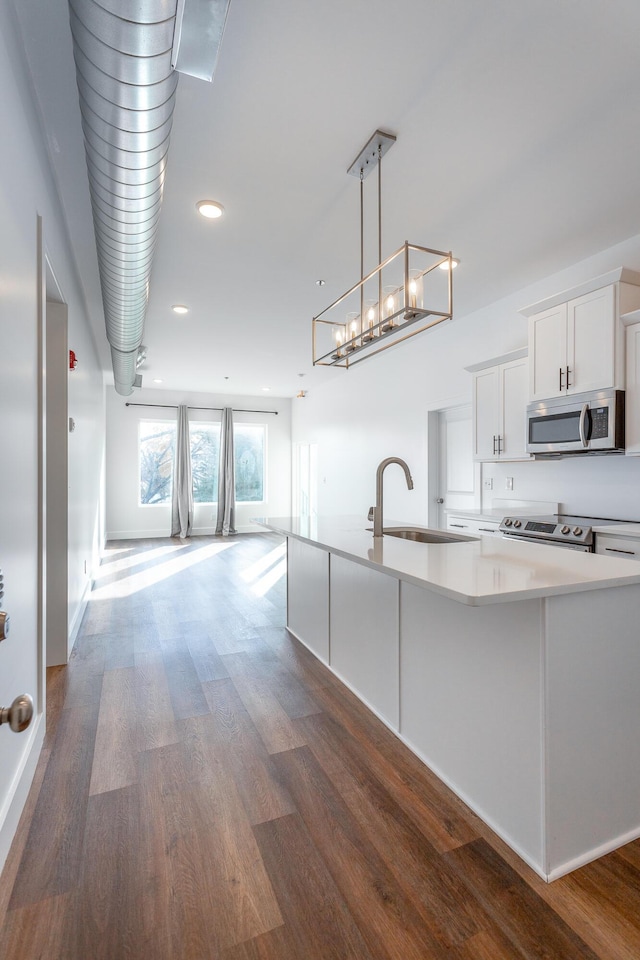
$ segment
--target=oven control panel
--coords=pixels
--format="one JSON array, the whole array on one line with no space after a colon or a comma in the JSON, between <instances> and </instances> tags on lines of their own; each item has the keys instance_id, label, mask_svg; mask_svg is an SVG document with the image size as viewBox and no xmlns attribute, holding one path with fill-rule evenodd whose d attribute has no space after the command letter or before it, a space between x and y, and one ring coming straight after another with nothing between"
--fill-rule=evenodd
<instances>
[{"instance_id":1,"label":"oven control panel","mask_svg":"<svg viewBox=\"0 0 640 960\"><path fill-rule=\"evenodd\" d=\"M500 526L500 531L511 536L529 540L549 541L591 545L593 538L590 526L585 526L576 518L559 518L553 521L522 517L505 517Z\"/></svg>"}]
</instances>

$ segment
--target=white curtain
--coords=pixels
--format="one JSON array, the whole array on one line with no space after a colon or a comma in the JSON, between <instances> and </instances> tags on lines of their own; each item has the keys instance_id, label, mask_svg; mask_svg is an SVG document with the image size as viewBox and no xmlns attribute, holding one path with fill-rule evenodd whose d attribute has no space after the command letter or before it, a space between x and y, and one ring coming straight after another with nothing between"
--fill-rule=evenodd
<instances>
[{"instance_id":1,"label":"white curtain","mask_svg":"<svg viewBox=\"0 0 640 960\"><path fill-rule=\"evenodd\" d=\"M186 538L190 536L193 522L193 494L188 409L186 405L179 405L178 410L176 444L174 462L172 504L171 536Z\"/></svg>"},{"instance_id":2,"label":"white curtain","mask_svg":"<svg viewBox=\"0 0 640 960\"><path fill-rule=\"evenodd\" d=\"M216 534L226 536L236 533L235 524L235 484L233 418L232 408L226 407L222 412L218 485L218 494Z\"/></svg>"}]
</instances>

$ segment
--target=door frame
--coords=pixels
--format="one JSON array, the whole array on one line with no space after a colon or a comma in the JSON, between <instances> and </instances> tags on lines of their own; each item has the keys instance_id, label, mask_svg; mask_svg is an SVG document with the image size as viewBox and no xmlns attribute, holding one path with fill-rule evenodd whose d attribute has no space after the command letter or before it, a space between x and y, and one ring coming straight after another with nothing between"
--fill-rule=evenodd
<instances>
[{"instance_id":1,"label":"door frame","mask_svg":"<svg viewBox=\"0 0 640 960\"><path fill-rule=\"evenodd\" d=\"M439 493L440 473L440 456L439 415L447 410L471 406L471 397L466 394L462 394L438 401L433 401L427 404L427 478L428 500L428 527L438 528L440 522L439 513L439 506L436 501ZM481 475L480 464L474 464L474 498L478 507L480 506L481 484Z\"/></svg>"}]
</instances>

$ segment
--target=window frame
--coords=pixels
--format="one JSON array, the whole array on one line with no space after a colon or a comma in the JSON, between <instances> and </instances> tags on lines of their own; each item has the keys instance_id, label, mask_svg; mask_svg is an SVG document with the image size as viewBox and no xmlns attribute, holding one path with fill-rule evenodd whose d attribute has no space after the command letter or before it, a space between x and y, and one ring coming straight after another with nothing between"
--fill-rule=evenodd
<instances>
[{"instance_id":1,"label":"window frame","mask_svg":"<svg viewBox=\"0 0 640 960\"><path fill-rule=\"evenodd\" d=\"M137 465L138 469L137 499L138 503L138 507L143 509L170 506L172 502L173 482L173 468L175 452L175 445L177 437L177 420L169 420L162 418L144 417L138 421ZM168 499L153 503L143 503L141 499L142 488L141 437L142 428L143 424L155 424L159 426L165 425L173 428L173 450L171 460L170 490Z\"/></svg>"}]
</instances>

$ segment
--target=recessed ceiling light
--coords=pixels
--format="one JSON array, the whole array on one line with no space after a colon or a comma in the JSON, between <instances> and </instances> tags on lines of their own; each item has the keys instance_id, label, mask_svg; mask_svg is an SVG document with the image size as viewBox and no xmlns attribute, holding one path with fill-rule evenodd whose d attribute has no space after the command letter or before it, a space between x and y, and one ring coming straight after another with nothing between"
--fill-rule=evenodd
<instances>
[{"instance_id":1,"label":"recessed ceiling light","mask_svg":"<svg viewBox=\"0 0 640 960\"><path fill-rule=\"evenodd\" d=\"M449 262L450 261L446 260L439 264L441 270L449 270ZM459 259L452 258L452 269L455 269L459 263Z\"/></svg>"},{"instance_id":2,"label":"recessed ceiling light","mask_svg":"<svg viewBox=\"0 0 640 960\"><path fill-rule=\"evenodd\" d=\"M183 315L189 312L189 308L185 305L181 304L174 304L171 309L177 314Z\"/></svg>"},{"instance_id":3,"label":"recessed ceiling light","mask_svg":"<svg viewBox=\"0 0 640 960\"><path fill-rule=\"evenodd\" d=\"M316 285L320 286L324 286L326 282L326 281L322 279L319 279L315 281Z\"/></svg>"},{"instance_id":4,"label":"recessed ceiling light","mask_svg":"<svg viewBox=\"0 0 640 960\"><path fill-rule=\"evenodd\" d=\"M158 378L154 378L153 381L153 382L158 384L164 382L163 379Z\"/></svg>"},{"instance_id":5,"label":"recessed ceiling light","mask_svg":"<svg viewBox=\"0 0 640 960\"><path fill-rule=\"evenodd\" d=\"M201 200L196 205L198 212L204 217L208 219L216 219L221 217L224 212L224 207L219 202L211 200Z\"/></svg>"},{"instance_id":6,"label":"recessed ceiling light","mask_svg":"<svg viewBox=\"0 0 640 960\"><path fill-rule=\"evenodd\" d=\"M268 387L263 387L262 390L267 392L270 391L271 388L267 386Z\"/></svg>"}]
</instances>

